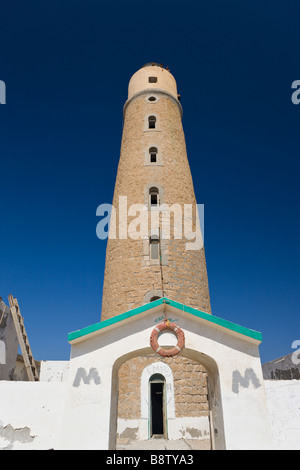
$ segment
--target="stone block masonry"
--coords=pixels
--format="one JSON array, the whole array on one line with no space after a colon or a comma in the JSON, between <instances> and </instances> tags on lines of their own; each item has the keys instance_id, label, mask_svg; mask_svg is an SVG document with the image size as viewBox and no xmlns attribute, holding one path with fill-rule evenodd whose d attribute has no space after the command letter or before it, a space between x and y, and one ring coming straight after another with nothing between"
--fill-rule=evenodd
<instances>
[{"instance_id":1,"label":"stone block masonry","mask_svg":"<svg viewBox=\"0 0 300 470\"><path fill-rule=\"evenodd\" d=\"M207 374L204 367L198 363L189 359L177 356L172 358L161 358L160 361L168 365L171 369L173 374L174 386L175 413L177 417L195 417L208 416L209 412L207 384ZM140 419L141 415L141 375L144 368L157 361L157 355L153 354L146 357L136 357L126 362L120 367L119 374L118 416L122 419Z\"/></svg>"},{"instance_id":2,"label":"stone block masonry","mask_svg":"<svg viewBox=\"0 0 300 470\"><path fill-rule=\"evenodd\" d=\"M158 205L166 204L170 207L175 204L179 204L184 215L184 205L192 205L191 228L194 233L196 229L196 201L182 124L182 109L178 99L176 82L170 72L157 65L140 69L130 80L128 99L124 107L124 122L119 163L114 193L113 205L117 213L117 229L120 223L119 201L122 196L127 196L127 207L140 203L148 208L148 215L153 214L150 199L150 188L156 188L158 192ZM211 313L209 290L204 248L193 250L186 250L187 240L182 217L182 227L183 237L178 239L174 236L176 227L174 215L170 215L170 239L161 239L162 219L169 215L166 211L159 214L159 257L155 260L151 257L150 246L151 227L149 218L149 237L135 240L129 237L122 239L108 239L106 257L101 320L105 320L133 309L151 301L151 292L160 292L160 295L205 312ZM174 381L175 418L196 417L208 417L209 411L205 369L199 364L178 356L162 360L171 368ZM137 357L126 362L119 370L119 388L118 415L119 419L139 420L141 416L141 375L146 366L162 358L154 354L146 357ZM157 161L151 162L149 155L152 148L156 149L158 157ZM156 121L153 129L149 125L149 115ZM122 222L126 230L131 220L130 217ZM149 84L149 77L156 77L156 82Z\"/></svg>"},{"instance_id":3,"label":"stone block masonry","mask_svg":"<svg viewBox=\"0 0 300 470\"><path fill-rule=\"evenodd\" d=\"M119 196L127 196L128 206L148 203L147 192L152 185L161 188L160 201L171 206L175 204L193 204L193 227L195 231L196 203L192 178L188 162L179 106L171 99L163 94L158 101L153 103L144 99L147 94L133 97L127 107L125 116L120 158L114 194L113 205L118 212ZM146 240L118 239L108 239L107 247L101 320L103 320L143 305L145 295L152 290L163 289L165 296L174 300L206 312L211 312L207 273L204 249L192 251L186 250L186 239L174 240L174 227L171 225L171 239L161 244L162 265L151 263L149 245ZM163 161L163 165L144 166L144 155L151 146L159 147ZM157 130L145 130L145 118L152 113L159 117Z\"/></svg>"}]
</instances>

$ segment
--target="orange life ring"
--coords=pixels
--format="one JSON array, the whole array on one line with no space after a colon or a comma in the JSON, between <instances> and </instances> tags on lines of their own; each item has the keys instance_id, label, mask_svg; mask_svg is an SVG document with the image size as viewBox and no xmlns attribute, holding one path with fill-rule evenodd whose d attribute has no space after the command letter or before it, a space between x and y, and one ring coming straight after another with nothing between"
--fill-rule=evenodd
<instances>
[{"instance_id":1,"label":"orange life ring","mask_svg":"<svg viewBox=\"0 0 300 470\"><path fill-rule=\"evenodd\" d=\"M184 332L175 324L170 322L166 318L164 321L156 326L152 332L150 338L150 344L154 351L160 355L164 357L171 357L179 354L185 345L185 339ZM165 349L158 345L158 335L164 330L171 330L176 334L177 338L177 345L171 349Z\"/></svg>"}]
</instances>

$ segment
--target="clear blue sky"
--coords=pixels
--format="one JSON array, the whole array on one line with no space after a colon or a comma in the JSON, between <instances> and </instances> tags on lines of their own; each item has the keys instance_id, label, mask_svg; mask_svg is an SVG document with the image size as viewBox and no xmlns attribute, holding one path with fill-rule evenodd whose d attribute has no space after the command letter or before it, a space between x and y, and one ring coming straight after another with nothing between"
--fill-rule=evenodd
<instances>
[{"instance_id":1,"label":"clear blue sky","mask_svg":"<svg viewBox=\"0 0 300 470\"><path fill-rule=\"evenodd\" d=\"M291 102L291 83L300 79L299 45L300 41L300 1L243 0L159 1L146 2L136 1L62 0L17 2L12 0L1 4L0 27L0 79L6 82L8 104L0 106L0 207L1 221L0 244L0 294L5 302L10 293L18 298L34 355L37 360L69 360L68 333L99 321L101 313L101 301L106 243L96 238L96 208L103 203L111 203L119 156L122 127L122 108L126 99L128 82L133 73L150 60L169 66L176 79L182 99L184 129L197 200L205 206L205 244L213 314L263 333L260 358L265 362L292 352L291 343L300 337L299 294L299 193L300 107Z\"/></svg>"}]
</instances>

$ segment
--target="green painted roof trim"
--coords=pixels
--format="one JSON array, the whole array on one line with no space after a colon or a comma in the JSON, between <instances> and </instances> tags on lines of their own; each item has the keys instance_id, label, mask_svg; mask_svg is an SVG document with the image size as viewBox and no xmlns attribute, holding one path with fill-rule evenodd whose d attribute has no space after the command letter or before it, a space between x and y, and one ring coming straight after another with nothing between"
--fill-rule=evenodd
<instances>
[{"instance_id":1,"label":"green painted roof trim","mask_svg":"<svg viewBox=\"0 0 300 470\"><path fill-rule=\"evenodd\" d=\"M169 300L167 299L159 299L152 302L124 313L103 321L97 323L71 333L69 333L68 338L68 342L86 335L97 331L114 324L134 316L151 309L154 307L164 303L163 300Z\"/></svg>"},{"instance_id":2,"label":"green painted roof trim","mask_svg":"<svg viewBox=\"0 0 300 470\"><path fill-rule=\"evenodd\" d=\"M262 335L261 333L236 324L207 313L203 312L166 298L162 298L114 317L94 324L79 330L72 332L68 334L68 340L69 342L107 327L137 315L141 313L163 304L168 304L175 308L191 314L199 318L201 318L215 324L252 338L259 341L262 341Z\"/></svg>"}]
</instances>

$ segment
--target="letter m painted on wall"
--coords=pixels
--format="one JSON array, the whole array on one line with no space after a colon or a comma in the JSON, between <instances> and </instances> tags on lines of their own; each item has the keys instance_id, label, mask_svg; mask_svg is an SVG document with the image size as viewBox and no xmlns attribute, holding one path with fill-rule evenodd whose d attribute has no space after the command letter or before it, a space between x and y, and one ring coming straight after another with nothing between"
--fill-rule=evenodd
<instances>
[{"instance_id":1,"label":"letter m painted on wall","mask_svg":"<svg viewBox=\"0 0 300 470\"><path fill-rule=\"evenodd\" d=\"M4 81L0 80L0 104L6 104L6 86Z\"/></svg>"},{"instance_id":2,"label":"letter m painted on wall","mask_svg":"<svg viewBox=\"0 0 300 470\"><path fill-rule=\"evenodd\" d=\"M84 384L90 384L91 380L93 380L96 385L99 385L101 382L98 372L96 368L90 368L88 375L86 371L84 368L78 368L77 371L73 384L74 387L78 387L80 384L82 380Z\"/></svg>"},{"instance_id":3,"label":"letter m painted on wall","mask_svg":"<svg viewBox=\"0 0 300 470\"><path fill-rule=\"evenodd\" d=\"M249 368L245 370L244 376L242 376L240 372L237 370L233 371L232 378L232 390L233 392L238 394L239 392L239 387L241 386L244 388L249 388L250 382L251 382L255 389L261 386L260 382L252 368Z\"/></svg>"}]
</instances>

